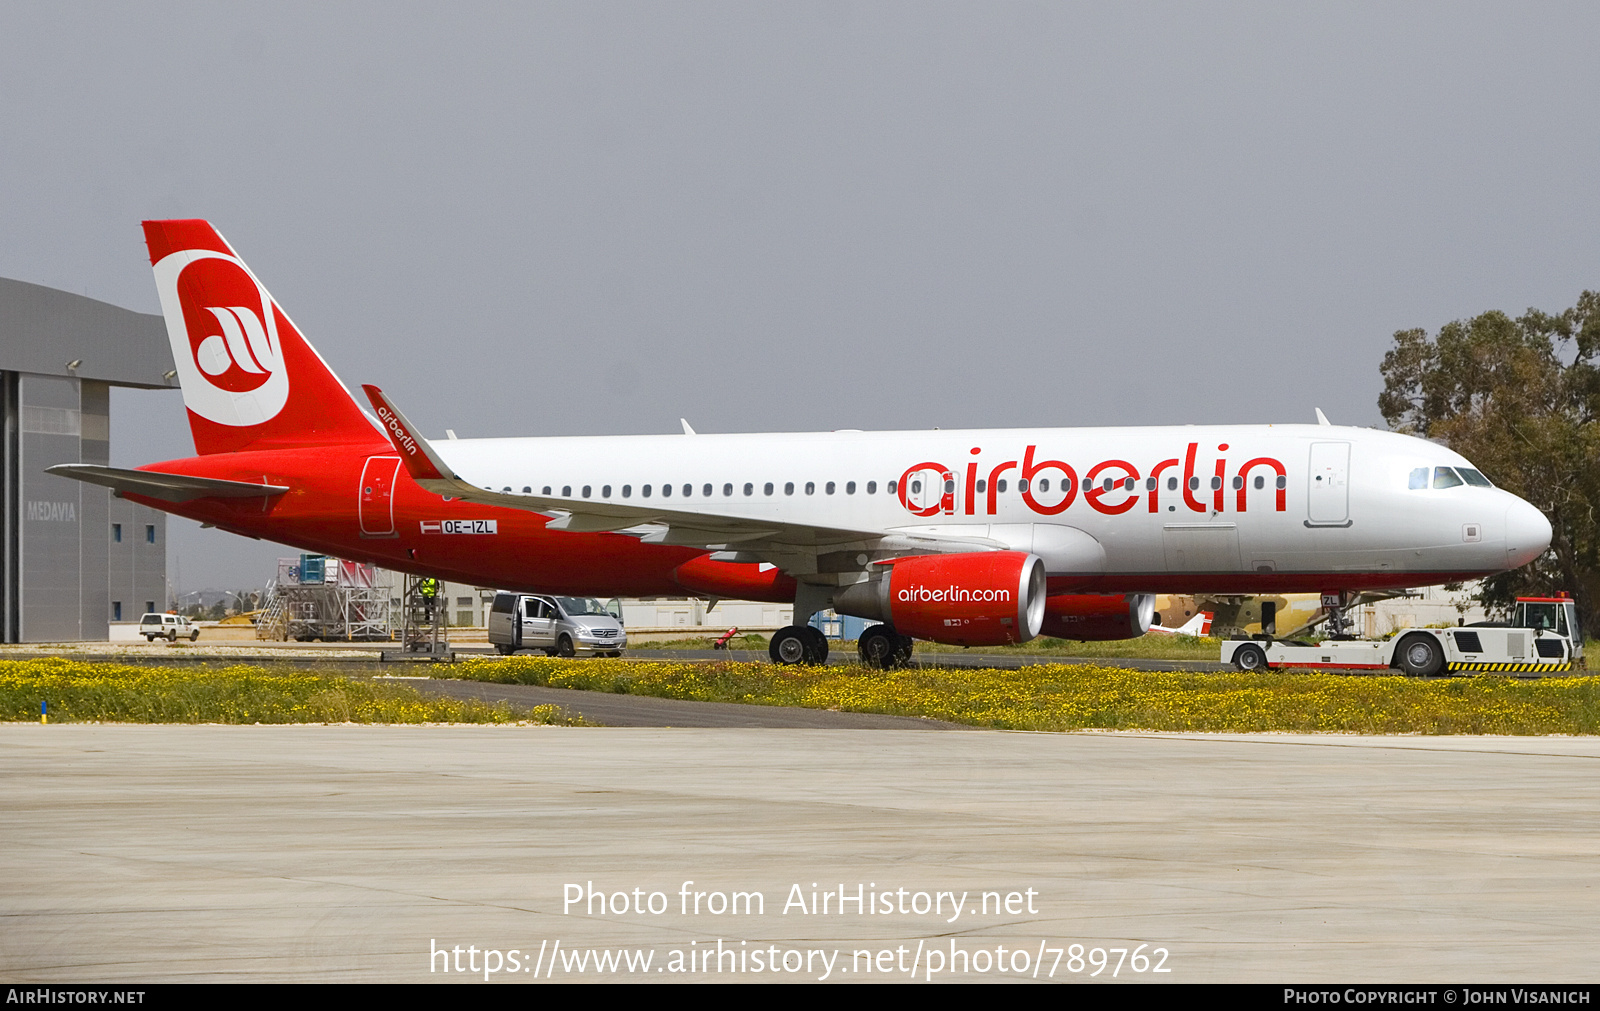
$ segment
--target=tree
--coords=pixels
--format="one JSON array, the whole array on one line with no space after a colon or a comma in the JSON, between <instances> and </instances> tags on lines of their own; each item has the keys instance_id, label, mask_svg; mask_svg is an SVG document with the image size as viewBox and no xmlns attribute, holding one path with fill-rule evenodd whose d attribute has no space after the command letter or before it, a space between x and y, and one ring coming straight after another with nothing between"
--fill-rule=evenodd
<instances>
[{"instance_id":1,"label":"tree","mask_svg":"<svg viewBox=\"0 0 1600 1011\"><path fill-rule=\"evenodd\" d=\"M1494 483L1536 505L1552 523L1551 551L1526 567L1486 579L1482 599L1489 608L1506 610L1517 595L1548 595L1564 589L1576 598L1586 629L1597 629L1595 606L1600 603L1600 523L1595 504L1600 498L1600 293L1584 291L1574 307L1554 315L1531 309L1514 320L1498 310L1446 324L1433 339L1422 329L1398 331L1381 367L1386 384L1378 405L1390 428L1440 441L1474 462Z\"/></svg>"}]
</instances>

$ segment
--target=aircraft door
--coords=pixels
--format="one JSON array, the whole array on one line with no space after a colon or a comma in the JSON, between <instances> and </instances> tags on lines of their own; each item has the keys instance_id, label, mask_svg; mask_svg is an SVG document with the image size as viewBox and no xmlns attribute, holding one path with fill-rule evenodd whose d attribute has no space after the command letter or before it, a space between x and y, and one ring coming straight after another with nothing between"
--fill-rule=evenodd
<instances>
[{"instance_id":1,"label":"aircraft door","mask_svg":"<svg viewBox=\"0 0 1600 1011\"><path fill-rule=\"evenodd\" d=\"M361 535L365 537L396 537L393 502L397 473L402 461L398 456L373 456L365 462L358 491L358 512Z\"/></svg>"},{"instance_id":2,"label":"aircraft door","mask_svg":"<svg viewBox=\"0 0 1600 1011\"><path fill-rule=\"evenodd\" d=\"M1315 525L1349 525L1348 513L1349 495L1348 483L1350 444L1346 442L1324 442L1311 444L1308 498L1308 521Z\"/></svg>"},{"instance_id":3,"label":"aircraft door","mask_svg":"<svg viewBox=\"0 0 1600 1011\"><path fill-rule=\"evenodd\" d=\"M906 479L907 485L906 500L913 512L925 516L934 515L942 511L948 514L955 511L955 482L951 474L936 468L924 467L909 474Z\"/></svg>"}]
</instances>

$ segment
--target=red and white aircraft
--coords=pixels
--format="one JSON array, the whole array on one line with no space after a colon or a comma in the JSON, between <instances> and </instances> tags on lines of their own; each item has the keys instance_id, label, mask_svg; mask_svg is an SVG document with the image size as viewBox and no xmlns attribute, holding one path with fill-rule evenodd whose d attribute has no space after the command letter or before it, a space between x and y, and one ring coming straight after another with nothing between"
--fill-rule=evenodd
<instances>
[{"instance_id":1,"label":"red and white aircraft","mask_svg":"<svg viewBox=\"0 0 1600 1011\"><path fill-rule=\"evenodd\" d=\"M1538 509L1492 485L1460 455L1427 441L1380 431L1321 425L698 435L610 437L425 440L381 391L366 387L376 417L359 405L226 241L205 220L146 221L146 238L198 455L130 470L66 464L51 471L111 487L128 498L244 535L440 578L523 591L576 595L698 595L795 603L795 624L773 637L772 658L787 663L825 660L827 641L805 623L822 608L882 621L861 637L863 659L882 666L908 658L913 637L966 646L1023 642L1041 633L1080 640L1135 637L1151 627L1154 593L1347 592L1468 580L1524 564L1546 551L1552 528Z\"/></svg>"}]
</instances>

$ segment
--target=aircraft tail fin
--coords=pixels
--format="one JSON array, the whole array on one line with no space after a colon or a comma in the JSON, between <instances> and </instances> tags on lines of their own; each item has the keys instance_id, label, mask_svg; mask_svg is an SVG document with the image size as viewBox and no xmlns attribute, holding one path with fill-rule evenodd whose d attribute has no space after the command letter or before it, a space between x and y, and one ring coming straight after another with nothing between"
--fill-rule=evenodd
<instances>
[{"instance_id":1,"label":"aircraft tail fin","mask_svg":"<svg viewBox=\"0 0 1600 1011\"><path fill-rule=\"evenodd\" d=\"M1201 611L1197 613L1186 623L1180 627L1172 628L1159 625L1152 625L1150 630L1156 632L1201 637L1210 635L1214 614L1210 612Z\"/></svg>"},{"instance_id":2,"label":"aircraft tail fin","mask_svg":"<svg viewBox=\"0 0 1600 1011\"><path fill-rule=\"evenodd\" d=\"M206 220L193 219L142 222L197 453L204 455L246 450L378 441L383 438L349 392L222 236Z\"/></svg>"}]
</instances>

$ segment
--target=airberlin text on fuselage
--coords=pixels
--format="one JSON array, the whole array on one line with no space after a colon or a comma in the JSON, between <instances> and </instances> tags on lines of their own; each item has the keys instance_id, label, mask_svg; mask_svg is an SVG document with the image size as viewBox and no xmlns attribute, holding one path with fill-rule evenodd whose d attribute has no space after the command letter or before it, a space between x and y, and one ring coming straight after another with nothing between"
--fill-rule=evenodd
<instances>
[{"instance_id":1,"label":"airberlin text on fuselage","mask_svg":"<svg viewBox=\"0 0 1600 1011\"><path fill-rule=\"evenodd\" d=\"M1113 516L1132 510L1145 496L1149 513L1160 512L1163 493L1168 496L1167 505L1176 507L1180 493L1183 505L1193 513L1226 512L1231 497L1234 512L1247 512L1249 493L1271 496L1273 511L1286 512L1286 470L1281 460L1261 455L1231 466L1225 455L1230 444L1219 444L1210 474L1202 475L1196 471L1199 443L1188 443L1182 459L1175 457L1157 462L1144 474L1131 462L1113 458L1095 464L1082 473L1062 460L1037 459L1037 445L1027 445L1019 460L1006 460L990 466L971 459L965 467L963 514L997 515L1001 482L1011 477L1029 510L1041 515L1056 515L1066 511L1080 497L1097 512ZM917 516L956 513L955 472L938 461L926 461L908 466L899 480L897 493L902 506ZM938 484L925 495L910 486L917 472L936 472ZM980 456L982 447L972 447L970 454Z\"/></svg>"}]
</instances>

